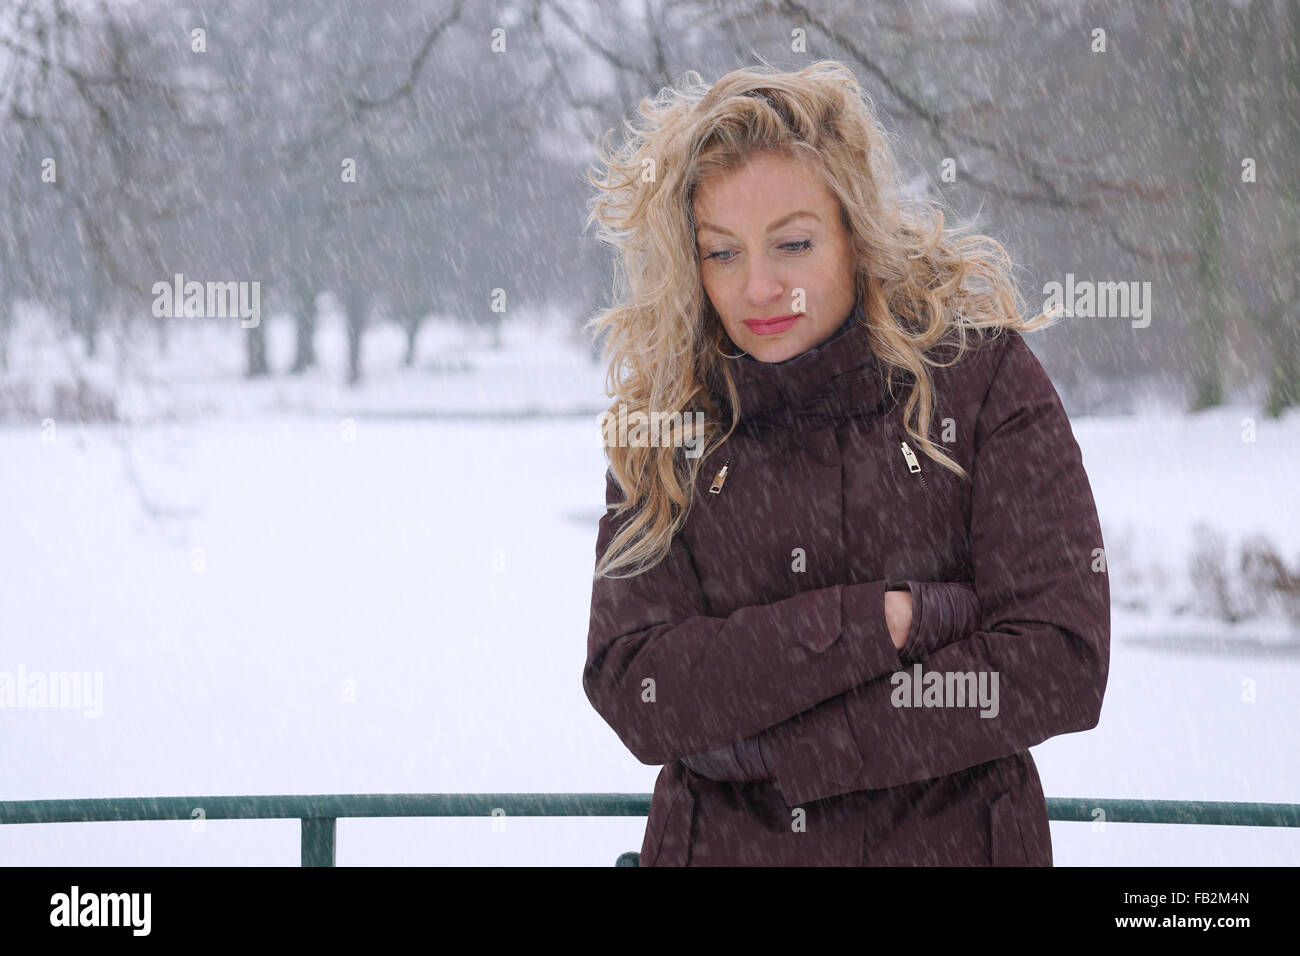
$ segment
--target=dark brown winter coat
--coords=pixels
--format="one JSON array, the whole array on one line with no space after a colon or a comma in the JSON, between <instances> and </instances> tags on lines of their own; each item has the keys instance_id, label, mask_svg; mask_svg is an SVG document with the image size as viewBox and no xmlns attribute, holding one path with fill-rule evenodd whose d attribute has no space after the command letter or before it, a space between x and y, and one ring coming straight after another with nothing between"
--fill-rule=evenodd
<instances>
[{"instance_id":1,"label":"dark brown winter coat","mask_svg":"<svg viewBox=\"0 0 1300 956\"><path fill-rule=\"evenodd\" d=\"M1100 526L1081 453L1055 388L1020 334L1009 330L977 347L952 367L932 369L936 404L931 435L974 479L962 479L923 454L905 434L901 417L908 381L897 373L892 400L857 311L826 342L785 362L767 364L745 356L730 361L741 395L741 426L702 467L691 513L665 561L635 578L594 581L583 686L593 706L640 762L664 766L655 782L640 865L1052 865L1045 795L1028 748L1054 736L1097 726L1108 674L1110 602ZM997 709L959 698L905 693L896 676L919 670L996 687ZM888 636L884 592L909 586L916 601L912 631L901 653ZM623 520L606 511L595 544L599 558ZM607 509L625 497L607 471ZM724 461L728 471L718 494L708 491Z\"/></svg>"}]
</instances>

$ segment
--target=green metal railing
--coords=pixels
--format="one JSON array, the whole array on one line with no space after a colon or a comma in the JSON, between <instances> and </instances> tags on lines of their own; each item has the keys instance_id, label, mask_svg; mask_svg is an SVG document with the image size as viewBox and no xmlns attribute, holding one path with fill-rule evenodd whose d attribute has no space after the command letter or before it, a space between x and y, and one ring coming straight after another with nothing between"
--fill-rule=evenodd
<instances>
[{"instance_id":1,"label":"green metal railing","mask_svg":"<svg viewBox=\"0 0 1300 956\"><path fill-rule=\"evenodd\" d=\"M606 793L439 793L433 794L359 794L109 798L0 801L0 824L231 819L299 819L301 824L301 866L335 866L336 819L350 817L617 816L647 816L652 794ZM1091 823L1103 810L1106 823L1144 823L1243 826L1300 827L1300 804L1116 799L1047 798L1049 820ZM639 852L631 851L619 855L615 866L639 866Z\"/></svg>"}]
</instances>

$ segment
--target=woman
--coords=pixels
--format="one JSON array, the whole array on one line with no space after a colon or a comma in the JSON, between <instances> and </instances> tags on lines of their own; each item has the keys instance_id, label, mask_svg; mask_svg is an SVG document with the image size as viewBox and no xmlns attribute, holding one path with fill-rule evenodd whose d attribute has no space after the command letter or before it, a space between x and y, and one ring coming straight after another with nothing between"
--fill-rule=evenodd
<instances>
[{"instance_id":1,"label":"woman","mask_svg":"<svg viewBox=\"0 0 1300 956\"><path fill-rule=\"evenodd\" d=\"M591 216L618 252L626 296L591 323L606 335L613 417L607 418L607 513L599 525L584 688L593 706L641 762L664 765L655 783L640 865L1052 865L1045 796L1028 748L1052 736L1093 728L1098 722L1109 664L1109 593L1101 532L1082 457L1056 390L1020 334L1051 323L1045 314L1023 322L1006 252L988 237L951 238L935 203L903 200L887 141L851 72L832 60L795 72L737 69L706 89L696 72L639 108L644 121L606 163ZM610 427L621 410L667 426L652 433Z\"/></svg>"}]
</instances>

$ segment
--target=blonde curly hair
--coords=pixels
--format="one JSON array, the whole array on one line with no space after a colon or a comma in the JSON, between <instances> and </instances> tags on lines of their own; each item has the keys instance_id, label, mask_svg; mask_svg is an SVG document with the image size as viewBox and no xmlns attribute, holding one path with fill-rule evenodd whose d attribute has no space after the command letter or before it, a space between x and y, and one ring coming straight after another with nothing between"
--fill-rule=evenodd
<instances>
[{"instance_id":1,"label":"blonde curly hair","mask_svg":"<svg viewBox=\"0 0 1300 956\"><path fill-rule=\"evenodd\" d=\"M888 137L852 71L836 60L821 60L793 73L762 66L734 70L707 86L692 69L677 87L667 87L638 105L639 124L625 120L626 140L614 151L607 148L608 130L594 144L603 169L586 175L595 188L586 224L599 223L598 237L615 248L615 304L597 313L585 329L605 339L606 391L613 399L603 424L609 466L625 497L614 515L633 513L596 563L596 577L627 577L643 572L663 559L690 511L692 490L703 461L726 441L736 427L740 401L722 351L726 331L703 290L692 211L694 195L703 179L734 172L759 153L811 160L839 205L855 259L855 288L866 319L872 350L892 386L894 369L908 373L913 382L903 414L907 432L932 460L969 479L964 470L928 438L934 390L927 368L954 364L972 347L967 333L996 336L1004 327L1029 332L1056 322L1054 313L1021 320L1024 304L1012 277L1013 266L1002 244L985 235L955 236L967 227L944 228L944 203L929 198L905 198ZM618 412L667 416L663 442L620 445L613 434ZM724 433L714 395L727 395L734 415ZM942 344L956 345L955 356L942 363L929 354Z\"/></svg>"}]
</instances>

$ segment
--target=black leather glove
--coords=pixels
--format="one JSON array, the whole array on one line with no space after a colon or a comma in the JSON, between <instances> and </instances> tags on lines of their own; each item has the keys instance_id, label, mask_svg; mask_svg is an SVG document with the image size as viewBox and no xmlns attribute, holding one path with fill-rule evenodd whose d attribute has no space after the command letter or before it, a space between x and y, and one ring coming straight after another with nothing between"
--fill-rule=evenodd
<instances>
[{"instance_id":1,"label":"black leather glove","mask_svg":"<svg viewBox=\"0 0 1300 956\"><path fill-rule=\"evenodd\" d=\"M762 743L759 734L705 753L683 757L682 762L693 772L719 782L766 782L774 779L764 758Z\"/></svg>"}]
</instances>

